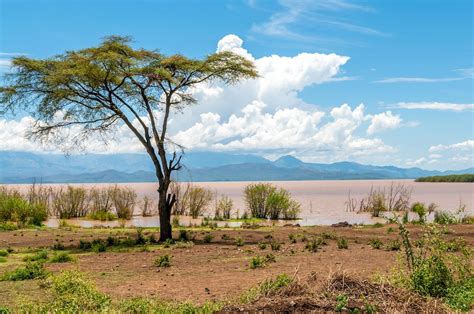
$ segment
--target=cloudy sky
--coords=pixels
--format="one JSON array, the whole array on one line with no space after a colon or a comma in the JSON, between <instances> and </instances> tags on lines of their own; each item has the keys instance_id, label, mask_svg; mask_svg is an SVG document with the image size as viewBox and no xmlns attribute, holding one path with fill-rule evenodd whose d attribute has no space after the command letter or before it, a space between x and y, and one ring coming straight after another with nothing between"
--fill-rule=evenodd
<instances>
[{"instance_id":1,"label":"cloudy sky","mask_svg":"<svg viewBox=\"0 0 474 314\"><path fill-rule=\"evenodd\" d=\"M216 1L94 1L0 0L0 72L8 72L11 57L22 54L35 58L44 58L70 50L96 45L106 35L131 35L134 39L134 46L155 49L167 54L179 53L198 58L213 52L230 50L254 61L260 74L259 78L231 87L216 84L199 86L193 91L200 103L171 118L172 139L190 150L206 150L257 154L273 159L288 153L306 161L330 162L347 160L380 165L414 166L430 169L459 169L474 166L473 9L473 1L352 1L346 0ZM0 117L0 151L58 152L57 148L25 140L24 134L33 120L30 116L21 115ZM122 126L107 147L98 139L91 138L84 146L85 151L97 153L142 152L141 148L126 128Z\"/></svg>"}]
</instances>

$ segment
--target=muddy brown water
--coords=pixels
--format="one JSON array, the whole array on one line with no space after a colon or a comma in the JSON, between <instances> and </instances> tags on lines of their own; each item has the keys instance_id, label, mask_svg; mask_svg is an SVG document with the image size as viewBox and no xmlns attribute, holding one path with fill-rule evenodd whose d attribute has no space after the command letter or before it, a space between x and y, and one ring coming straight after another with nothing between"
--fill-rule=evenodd
<instances>
[{"instance_id":1,"label":"muddy brown water","mask_svg":"<svg viewBox=\"0 0 474 314\"><path fill-rule=\"evenodd\" d=\"M443 210L455 212L461 203L466 205L466 214L474 214L474 183L424 183L411 180L333 180L331 181L284 181L270 182L277 186L287 189L292 193L293 197L301 203L300 225L328 225L343 221L351 223L373 223L381 220L372 218L367 214L360 214L346 211L346 204L349 192L352 198L359 200L367 195L371 188L378 189L389 189L392 184L403 184L408 188L412 189L411 202L420 201L428 204L434 202ZM193 184L213 190L219 195L226 195L234 201L234 209L241 214L245 211L245 205L243 197L243 190L246 185L253 182L199 182ZM135 190L139 198L146 196L157 199L156 183L119 183L118 186L126 186ZM157 216L149 217L134 216L132 220L124 222L125 226L148 227L159 226L159 220ZM101 222L82 220L68 221L69 223L86 227L100 226L111 227L119 226L122 222L115 221L111 222ZM72 184L76 186L82 186L86 188L110 186L112 184ZM200 219L194 221L187 217L181 217L181 223L186 224L200 224ZM53 227L59 224L58 219L50 219L46 224ZM26 189L27 185L18 185L20 189ZM52 184L49 186L58 187L62 185ZM213 211L211 208L207 214L212 215ZM231 227L239 223L229 223ZM277 224L285 224L286 222L281 221Z\"/></svg>"}]
</instances>

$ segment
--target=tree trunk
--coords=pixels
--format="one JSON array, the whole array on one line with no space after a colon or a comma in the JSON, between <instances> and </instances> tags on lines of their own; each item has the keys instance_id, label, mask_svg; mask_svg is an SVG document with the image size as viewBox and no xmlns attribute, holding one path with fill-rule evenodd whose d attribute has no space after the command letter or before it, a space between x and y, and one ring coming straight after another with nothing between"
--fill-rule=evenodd
<instances>
[{"instance_id":1,"label":"tree trunk","mask_svg":"<svg viewBox=\"0 0 474 314\"><path fill-rule=\"evenodd\" d=\"M172 227L170 219L172 208L175 202L176 198L175 194L168 194L168 184L166 187L159 190L159 203L158 210L159 208L160 230L160 241L165 241L168 239L172 239Z\"/></svg>"}]
</instances>

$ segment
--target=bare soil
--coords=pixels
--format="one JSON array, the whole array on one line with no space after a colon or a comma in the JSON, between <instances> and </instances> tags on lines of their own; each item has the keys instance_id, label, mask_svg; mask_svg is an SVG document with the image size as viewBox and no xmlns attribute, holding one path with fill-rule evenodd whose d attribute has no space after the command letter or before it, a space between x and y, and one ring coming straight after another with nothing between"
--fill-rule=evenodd
<instances>
[{"instance_id":1,"label":"bare soil","mask_svg":"<svg viewBox=\"0 0 474 314\"><path fill-rule=\"evenodd\" d=\"M231 300L265 279L284 273L292 275L296 272L302 278L310 277L320 282L325 282L336 273L343 273L358 280L369 280L376 274L388 274L395 264L398 251L387 251L383 249L374 249L367 243L371 239L379 239L384 243L397 238L397 225L385 225L381 227L268 227L251 230L247 229L235 229L205 230L201 228L191 229L195 237L195 246L183 248L165 248L161 245L150 245L145 252L144 247L136 247L119 250L112 249L102 253L82 252L76 249L81 239L90 241L98 238L136 236L136 229L91 229L69 228L33 230L29 229L5 232L0 232L0 249L11 248L15 250L8 258L6 263L0 263L0 276L5 272L21 265L24 255L39 248L50 248L57 243L61 243L72 252L77 262L61 264L46 264L49 271L56 272L67 269L77 269L87 274L97 285L99 289L117 299L139 296L149 296L182 301L187 300L200 303L210 300ZM0 305L13 306L25 297L40 300L45 293L36 280L19 282L0 282ZM348 249L339 249L335 239L328 239L327 244L314 254L304 249L305 243L300 240L303 235L309 238L313 235L320 235L324 232L339 237L345 237L348 241ZM448 237L463 237L472 248L474 241L474 225L457 225L449 227ZM262 268L249 269L249 260L256 256L264 256L269 253L275 254L276 261ZM258 246L259 241L269 243L268 234L282 244L280 251L272 251L269 244L263 251ZM154 265L154 261L158 256L168 254L172 256L171 267L159 268ZM419 238L423 229L419 226L410 226L409 230L413 238ZM288 234L299 234L298 243L290 243ZM211 243L204 243L203 238L209 231L213 236ZM239 236L246 243L239 247L234 243ZM157 234L156 230L144 230L145 235ZM230 240L223 240L223 234L229 236Z\"/></svg>"}]
</instances>

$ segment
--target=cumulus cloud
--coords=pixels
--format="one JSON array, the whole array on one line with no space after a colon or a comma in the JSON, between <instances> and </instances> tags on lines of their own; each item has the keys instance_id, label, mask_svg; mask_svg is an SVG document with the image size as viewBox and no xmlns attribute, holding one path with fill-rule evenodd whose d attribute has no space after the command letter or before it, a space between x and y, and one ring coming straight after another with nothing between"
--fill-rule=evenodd
<instances>
[{"instance_id":1,"label":"cumulus cloud","mask_svg":"<svg viewBox=\"0 0 474 314\"><path fill-rule=\"evenodd\" d=\"M371 123L368 128L367 130L367 134L372 134L386 130L391 129L393 129L399 127L402 121L402 120L399 115L393 115L391 111L387 111L379 114L373 115L371 118Z\"/></svg>"},{"instance_id":2,"label":"cumulus cloud","mask_svg":"<svg viewBox=\"0 0 474 314\"><path fill-rule=\"evenodd\" d=\"M362 104L353 108L346 104L323 110L302 100L297 94L305 88L315 84L329 83L339 79L341 68L350 58L335 54L301 53L294 56L283 56L273 55L256 58L243 47L243 40L235 35L227 35L218 42L216 51L231 51L254 61L259 73L259 78L245 81L235 86L226 86L218 83L198 85L191 90L200 105L187 107L182 114L174 114L170 123L169 139L191 150L205 150L247 152L254 152L269 156L290 153L309 161L329 161L344 160L366 156L383 155L397 150L386 144L380 139L362 135L370 122L366 135L397 127L402 119L389 111L373 115L367 114ZM43 146L25 139L24 134L30 128L33 120L30 116L19 120L0 120L0 150L49 151L57 151L57 147L51 145ZM82 145L88 153L104 153L143 152L141 145L124 125L118 125L106 147L100 136L94 136L83 141ZM71 128L64 131L67 136L59 136L65 139L77 133L77 129Z\"/></svg>"},{"instance_id":3,"label":"cumulus cloud","mask_svg":"<svg viewBox=\"0 0 474 314\"><path fill-rule=\"evenodd\" d=\"M173 140L189 148L208 150L270 153L275 152L286 153L295 152L300 158L311 159L317 156L324 158L329 156L347 158L351 156L359 156L396 151L393 147L387 145L377 138L363 138L356 135L356 130L371 117L364 114L364 106L360 105L352 109L349 105L344 104L331 110L328 117L329 121L325 123L321 122L327 113L315 110L310 111L293 108L278 109L273 113L264 113L265 103L254 101L243 109L240 115L232 115L223 122L219 114L211 113L202 114L199 122L188 129L181 131L174 136Z\"/></svg>"},{"instance_id":4,"label":"cumulus cloud","mask_svg":"<svg viewBox=\"0 0 474 314\"><path fill-rule=\"evenodd\" d=\"M419 159L419 164L423 163L428 165L437 163L441 160L451 162L456 164L460 167L474 167L474 140L467 140L462 142L451 144L443 144L435 145L431 146L428 150L429 154L427 158L424 157Z\"/></svg>"},{"instance_id":5,"label":"cumulus cloud","mask_svg":"<svg viewBox=\"0 0 474 314\"><path fill-rule=\"evenodd\" d=\"M418 109L437 110L441 110L446 111L444 110L455 111L461 111L474 110L474 104L461 104L453 103L431 102L400 102L396 104L391 106L392 108L407 109Z\"/></svg>"},{"instance_id":6,"label":"cumulus cloud","mask_svg":"<svg viewBox=\"0 0 474 314\"><path fill-rule=\"evenodd\" d=\"M468 140L466 141L448 145L444 145L440 144L441 145L432 146L429 148L429 152L438 152L450 150L457 151L474 151L474 140Z\"/></svg>"}]
</instances>

